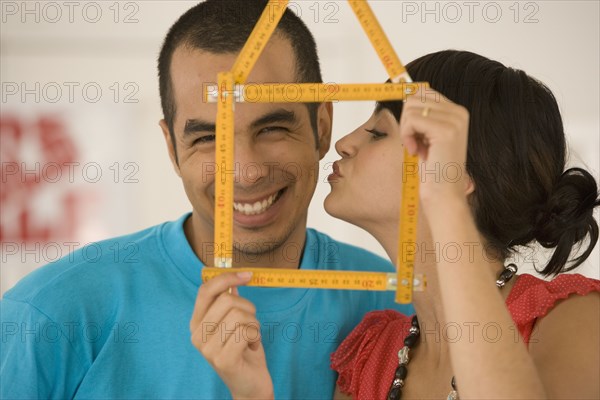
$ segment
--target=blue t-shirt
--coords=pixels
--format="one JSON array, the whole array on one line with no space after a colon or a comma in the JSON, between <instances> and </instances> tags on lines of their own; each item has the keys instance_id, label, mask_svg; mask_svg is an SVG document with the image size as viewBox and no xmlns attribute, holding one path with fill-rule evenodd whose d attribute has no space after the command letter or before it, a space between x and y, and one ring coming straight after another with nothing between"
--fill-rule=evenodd
<instances>
[{"instance_id":1,"label":"blue t-shirt","mask_svg":"<svg viewBox=\"0 0 600 400\"><path fill-rule=\"evenodd\" d=\"M191 343L189 323L201 279L202 264L191 248L183 232L184 216L178 220L162 224L136 233L88 245L58 261L35 271L6 293L1 303L2 336L1 351L1 398L6 399L20 398L137 399L226 399L231 397L222 381ZM413 307L394 304L392 292L383 292L258 288L242 287L239 294L255 303L268 365L273 379L276 398L323 399L332 397L336 375L329 367L330 354L369 310L393 308L408 314L413 313ZM392 265L381 258L358 248L340 242L309 228L300 268L393 271Z\"/></svg>"}]
</instances>

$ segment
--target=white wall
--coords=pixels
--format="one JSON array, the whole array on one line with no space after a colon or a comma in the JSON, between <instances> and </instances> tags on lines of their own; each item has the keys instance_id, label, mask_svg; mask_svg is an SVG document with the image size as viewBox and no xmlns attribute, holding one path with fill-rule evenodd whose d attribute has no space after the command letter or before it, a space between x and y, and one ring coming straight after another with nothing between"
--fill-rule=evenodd
<instances>
[{"instance_id":1,"label":"white wall","mask_svg":"<svg viewBox=\"0 0 600 400\"><path fill-rule=\"evenodd\" d=\"M157 122L161 117L156 70L156 60L163 36L176 18L194 3L185 1L121 1L41 2L2 1L1 47L2 115L15 115L24 123L31 123L42 114L62 117L78 150L79 165L73 169L73 179L62 179L38 190L29 207L39 224L57 227L66 217L53 206L58 188L88 196L78 202L77 230L70 233L58 232L50 237L58 246L37 248L22 242L23 232L18 232L17 210L31 197L14 197L2 213L3 229L14 232L4 238L2 245L2 292L8 289L24 274L54 257L58 250L65 252L72 240L81 247L90 241L130 232L177 217L190 209L185 193L171 167ZM587 166L598 180L599 164L599 60L600 56L599 3L594 1L533 1L416 2L387 0L370 2L401 59L406 62L426 53L447 48L471 50L524 70L548 84L559 100L571 146L572 157ZM292 1L292 7L310 27L319 45L325 80L343 83L382 82L387 76L350 9L343 1ZM338 238L384 254L378 244L364 232L328 216L322 209L322 202L329 189L325 181L328 171L322 170L322 178L311 206L309 224ZM334 141L364 121L372 111L372 103L335 104ZM21 160L39 161L39 143L24 143L17 151ZM584 267L583 274L600 277L597 250L593 260ZM103 173L97 182L88 175L97 170ZM333 151L324 160L325 164L338 158ZM2 149L4 163L7 150Z\"/></svg>"}]
</instances>

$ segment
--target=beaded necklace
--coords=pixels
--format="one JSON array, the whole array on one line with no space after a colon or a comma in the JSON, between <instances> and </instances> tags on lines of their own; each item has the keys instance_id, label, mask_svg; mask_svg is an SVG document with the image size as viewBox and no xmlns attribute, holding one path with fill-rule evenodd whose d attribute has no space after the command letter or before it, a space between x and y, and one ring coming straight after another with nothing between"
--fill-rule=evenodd
<instances>
[{"instance_id":1,"label":"beaded necklace","mask_svg":"<svg viewBox=\"0 0 600 400\"><path fill-rule=\"evenodd\" d=\"M418 342L420 335L420 329L417 316L413 315L411 322L411 326L409 329L409 333L404 340L404 345L398 353L398 365L390 389L388 393L387 400L400 400L408 371L407 366L409 362L409 352ZM511 263L507 265L499 275L496 281L496 287L501 288L517 273L517 266ZM451 380L451 385L452 389L448 395L446 400L459 400L458 390L457 392L455 377L453 376Z\"/></svg>"}]
</instances>

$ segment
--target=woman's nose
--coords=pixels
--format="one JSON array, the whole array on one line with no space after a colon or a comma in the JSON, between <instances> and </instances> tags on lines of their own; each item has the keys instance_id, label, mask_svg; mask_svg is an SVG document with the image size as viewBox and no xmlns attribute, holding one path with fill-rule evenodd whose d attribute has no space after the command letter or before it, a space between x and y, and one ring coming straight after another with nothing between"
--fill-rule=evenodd
<instances>
[{"instance_id":1,"label":"woman's nose","mask_svg":"<svg viewBox=\"0 0 600 400\"><path fill-rule=\"evenodd\" d=\"M353 157L356 153L356 149L357 149L354 136L355 131L345 136L337 141L335 145L336 152L343 158Z\"/></svg>"}]
</instances>

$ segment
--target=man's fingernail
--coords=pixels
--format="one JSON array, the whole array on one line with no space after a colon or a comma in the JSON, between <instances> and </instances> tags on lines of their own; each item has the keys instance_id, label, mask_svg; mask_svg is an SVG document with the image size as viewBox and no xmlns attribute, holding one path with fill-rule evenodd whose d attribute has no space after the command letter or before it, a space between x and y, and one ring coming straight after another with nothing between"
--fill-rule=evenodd
<instances>
[{"instance_id":1,"label":"man's fingernail","mask_svg":"<svg viewBox=\"0 0 600 400\"><path fill-rule=\"evenodd\" d=\"M250 279L252 276L252 272L248 271L243 271L241 272L237 272L236 275L240 278L246 280Z\"/></svg>"}]
</instances>

